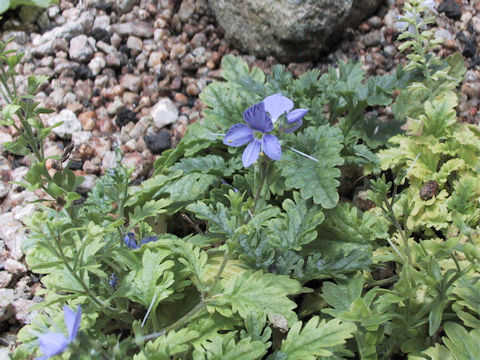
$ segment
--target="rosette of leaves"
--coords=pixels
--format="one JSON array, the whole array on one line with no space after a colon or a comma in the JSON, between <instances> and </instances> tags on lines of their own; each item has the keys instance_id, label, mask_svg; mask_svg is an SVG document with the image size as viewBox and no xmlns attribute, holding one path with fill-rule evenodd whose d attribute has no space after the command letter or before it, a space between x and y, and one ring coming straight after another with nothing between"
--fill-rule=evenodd
<instances>
[{"instance_id":1,"label":"rosette of leaves","mask_svg":"<svg viewBox=\"0 0 480 360\"><path fill-rule=\"evenodd\" d=\"M398 174L400 183L408 183L409 188L400 195L406 197L411 211L407 220L408 229L415 230L421 227L433 227L438 230L446 230L452 219L451 211L460 212L469 224L475 224L478 220L478 188L473 190L479 178L480 160L480 131L472 125L458 123L455 110L457 103L457 95L451 91L441 95L431 102L427 101L424 105L424 113L415 118L410 118L406 125L408 135L398 135L390 139L391 148L378 152L381 168L385 170L391 169ZM460 196L459 187L467 189L472 188L471 192L464 192Z\"/></svg>"}]
</instances>

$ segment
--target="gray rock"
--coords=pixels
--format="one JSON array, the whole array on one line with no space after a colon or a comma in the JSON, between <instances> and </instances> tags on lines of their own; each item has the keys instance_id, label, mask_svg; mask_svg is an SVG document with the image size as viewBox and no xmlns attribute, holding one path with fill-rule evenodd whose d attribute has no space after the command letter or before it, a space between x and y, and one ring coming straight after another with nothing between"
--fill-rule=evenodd
<instances>
[{"instance_id":1,"label":"gray rock","mask_svg":"<svg viewBox=\"0 0 480 360\"><path fill-rule=\"evenodd\" d=\"M383 34L381 30L376 30L370 32L366 34L361 38L361 42L366 46L364 47L371 47L380 45L383 39Z\"/></svg>"},{"instance_id":2,"label":"gray rock","mask_svg":"<svg viewBox=\"0 0 480 360\"><path fill-rule=\"evenodd\" d=\"M82 129L81 124L74 113L70 110L64 109L60 113L56 115L51 117L47 120L48 126L53 126L59 122L63 122L63 124L51 130L58 136L63 139L70 139L73 133L77 131L81 131Z\"/></svg>"},{"instance_id":3,"label":"gray rock","mask_svg":"<svg viewBox=\"0 0 480 360\"><path fill-rule=\"evenodd\" d=\"M0 288L5 288L8 286L12 279L13 275L10 273L6 271L0 271Z\"/></svg>"},{"instance_id":4,"label":"gray rock","mask_svg":"<svg viewBox=\"0 0 480 360\"><path fill-rule=\"evenodd\" d=\"M262 1L246 0L231 1L225 0L209 0L210 5L216 17L218 24L224 29L226 38L243 51L262 57L272 55L284 62L305 60L316 58L331 45L341 37L343 29L349 26L354 27L360 23L362 19L368 16L380 5L383 0L266 0Z\"/></svg>"},{"instance_id":5,"label":"gray rock","mask_svg":"<svg viewBox=\"0 0 480 360\"><path fill-rule=\"evenodd\" d=\"M96 182L97 176L90 174L81 175L85 178L83 182L77 189L78 192L85 194L89 192L92 189Z\"/></svg>"},{"instance_id":6,"label":"gray rock","mask_svg":"<svg viewBox=\"0 0 480 360\"><path fill-rule=\"evenodd\" d=\"M14 314L14 309L12 304L13 304L15 298L13 289L1 289L0 287L0 322L3 322L9 320Z\"/></svg>"},{"instance_id":7,"label":"gray rock","mask_svg":"<svg viewBox=\"0 0 480 360\"><path fill-rule=\"evenodd\" d=\"M36 303L32 300L24 299L19 299L14 301L13 306L15 310L15 317L20 324L30 324L33 319L37 316L38 312L39 311L30 311L30 307L34 305Z\"/></svg>"},{"instance_id":8,"label":"gray rock","mask_svg":"<svg viewBox=\"0 0 480 360\"><path fill-rule=\"evenodd\" d=\"M151 110L151 114L153 122L156 127L161 128L174 122L178 119L178 109L170 99L171 98L162 98L157 103Z\"/></svg>"},{"instance_id":9,"label":"gray rock","mask_svg":"<svg viewBox=\"0 0 480 360\"><path fill-rule=\"evenodd\" d=\"M4 182L0 181L0 200L4 198L8 195L9 189L9 188Z\"/></svg>"},{"instance_id":10,"label":"gray rock","mask_svg":"<svg viewBox=\"0 0 480 360\"><path fill-rule=\"evenodd\" d=\"M0 216L0 238L5 242L6 248L10 250L10 258L16 260L20 260L23 255L21 247L26 238L24 227L20 221L15 220L12 213L6 213Z\"/></svg>"},{"instance_id":11,"label":"gray rock","mask_svg":"<svg viewBox=\"0 0 480 360\"><path fill-rule=\"evenodd\" d=\"M442 28L438 28L435 32L435 38L439 38L447 40L454 40L455 38L455 37L451 32L447 30Z\"/></svg>"},{"instance_id":12,"label":"gray rock","mask_svg":"<svg viewBox=\"0 0 480 360\"><path fill-rule=\"evenodd\" d=\"M139 76L138 75L130 74L124 74L120 79L120 85L125 88L131 91L136 93L140 90L141 86L141 81Z\"/></svg>"},{"instance_id":13,"label":"gray rock","mask_svg":"<svg viewBox=\"0 0 480 360\"><path fill-rule=\"evenodd\" d=\"M7 142L11 142L13 141L13 137L9 134L4 132L0 132L0 153L4 151L3 144Z\"/></svg>"},{"instance_id":14,"label":"gray rock","mask_svg":"<svg viewBox=\"0 0 480 360\"><path fill-rule=\"evenodd\" d=\"M126 43L127 48L139 51L143 50L142 49L143 43L141 39L135 36L129 36Z\"/></svg>"},{"instance_id":15,"label":"gray rock","mask_svg":"<svg viewBox=\"0 0 480 360\"><path fill-rule=\"evenodd\" d=\"M117 11L118 12L122 14L129 12L133 7L139 3L139 0L117 0L116 3L115 8Z\"/></svg>"},{"instance_id":16,"label":"gray rock","mask_svg":"<svg viewBox=\"0 0 480 360\"><path fill-rule=\"evenodd\" d=\"M92 71L92 75L94 76L98 75L101 71L106 65L106 62L104 58L100 56L96 56L89 62L88 66L91 71Z\"/></svg>"},{"instance_id":17,"label":"gray rock","mask_svg":"<svg viewBox=\"0 0 480 360\"><path fill-rule=\"evenodd\" d=\"M193 0L183 0L181 4L180 8L178 12L179 17L183 22L187 22L194 13L195 9L195 1Z\"/></svg>"},{"instance_id":18,"label":"gray rock","mask_svg":"<svg viewBox=\"0 0 480 360\"><path fill-rule=\"evenodd\" d=\"M81 34L83 31L82 25L76 22L67 22L65 25L58 27L46 32L41 36L36 38L32 41L33 46L38 46L60 38L66 39L68 41L75 36Z\"/></svg>"},{"instance_id":19,"label":"gray rock","mask_svg":"<svg viewBox=\"0 0 480 360\"><path fill-rule=\"evenodd\" d=\"M108 30L110 23L110 17L107 15L97 15L94 21L93 28L98 28Z\"/></svg>"},{"instance_id":20,"label":"gray rock","mask_svg":"<svg viewBox=\"0 0 480 360\"><path fill-rule=\"evenodd\" d=\"M128 35L132 35L143 38L149 38L153 37L153 28L151 24L147 22L141 21L133 21L135 22L130 22L111 25L111 31L112 31L124 36Z\"/></svg>"},{"instance_id":21,"label":"gray rock","mask_svg":"<svg viewBox=\"0 0 480 360\"><path fill-rule=\"evenodd\" d=\"M21 275L21 274L26 272L27 270L26 266L23 263L13 259L8 259L4 262L5 270L9 273L10 273L14 275Z\"/></svg>"},{"instance_id":22,"label":"gray rock","mask_svg":"<svg viewBox=\"0 0 480 360\"><path fill-rule=\"evenodd\" d=\"M94 51L89 42L87 36L83 35L79 35L71 39L70 43L69 52L69 56L71 60L79 62L88 62L93 56Z\"/></svg>"}]
</instances>

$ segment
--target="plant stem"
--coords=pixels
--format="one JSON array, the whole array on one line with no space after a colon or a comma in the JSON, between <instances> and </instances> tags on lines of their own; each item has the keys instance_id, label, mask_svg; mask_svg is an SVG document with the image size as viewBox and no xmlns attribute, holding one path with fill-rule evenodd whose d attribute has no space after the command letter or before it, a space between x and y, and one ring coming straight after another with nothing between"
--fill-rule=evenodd
<instances>
[{"instance_id":1,"label":"plant stem","mask_svg":"<svg viewBox=\"0 0 480 360\"><path fill-rule=\"evenodd\" d=\"M397 219L393 210L393 208L388 200L389 199L385 197L384 202L386 205L388 210L389 216L392 221L397 229L403 241L405 249L405 252L407 256L408 264L410 266L412 266L412 262L410 249L409 246L407 237L405 231L401 226Z\"/></svg>"},{"instance_id":2,"label":"plant stem","mask_svg":"<svg viewBox=\"0 0 480 360\"><path fill-rule=\"evenodd\" d=\"M94 295L89 288L82 278L81 279L75 271L74 271L64 253L62 246L60 242L60 237L58 233L55 237L55 241L57 246L58 252L63 262L67 269L72 275L79 284L81 285L85 292L93 302L103 309L107 309L115 314L119 313L116 309L112 308L105 304Z\"/></svg>"},{"instance_id":3,"label":"plant stem","mask_svg":"<svg viewBox=\"0 0 480 360\"><path fill-rule=\"evenodd\" d=\"M141 338L141 340L146 341L156 338L165 334L170 331L183 326L193 319L201 312L207 307L208 298L200 302L186 314L172 324L164 328L160 331L147 335ZM230 253L227 248L224 254L223 260L213 281L213 283L210 289L209 296L215 291L216 286L220 280L221 276L230 257Z\"/></svg>"}]
</instances>

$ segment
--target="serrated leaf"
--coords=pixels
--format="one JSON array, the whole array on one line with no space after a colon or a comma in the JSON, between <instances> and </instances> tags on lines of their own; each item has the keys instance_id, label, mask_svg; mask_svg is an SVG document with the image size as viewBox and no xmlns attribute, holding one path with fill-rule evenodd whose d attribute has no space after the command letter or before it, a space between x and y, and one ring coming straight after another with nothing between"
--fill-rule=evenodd
<instances>
[{"instance_id":1,"label":"serrated leaf","mask_svg":"<svg viewBox=\"0 0 480 360\"><path fill-rule=\"evenodd\" d=\"M361 296L363 288L363 281L361 276L356 276L346 281L336 284L332 282L325 282L322 287L322 292L321 296L328 304L334 308L339 311L349 310L351 305L355 300Z\"/></svg>"},{"instance_id":2,"label":"serrated leaf","mask_svg":"<svg viewBox=\"0 0 480 360\"><path fill-rule=\"evenodd\" d=\"M304 360L314 360L319 356L332 356L333 347L344 344L348 338L352 337L353 333L356 329L355 325L351 323L342 323L337 318L329 321L323 320L319 322L319 317L315 316L308 321L302 329L303 322L299 321L295 323L287 334L287 338L283 341L280 352L287 355L284 359L291 360L301 359Z\"/></svg>"},{"instance_id":3,"label":"serrated leaf","mask_svg":"<svg viewBox=\"0 0 480 360\"><path fill-rule=\"evenodd\" d=\"M344 160L340 155L343 145L342 146L343 137L339 128L327 126L321 126L317 128L309 127L303 132L299 134L292 136L291 143L293 148L306 154L316 159L316 161L305 157L293 151L284 151L283 159L277 163L282 174L286 178L285 182L287 187L292 188L299 189L303 199L308 199L313 198L314 204L319 204L324 208L333 208L337 204L339 197L337 190L339 183L336 179L340 174L340 170L336 167L342 164Z\"/></svg>"},{"instance_id":4,"label":"serrated leaf","mask_svg":"<svg viewBox=\"0 0 480 360\"><path fill-rule=\"evenodd\" d=\"M222 203L218 203L215 211L212 206L208 206L202 202L197 202L197 203L188 205L185 209L192 212L200 219L209 221L209 232L216 234L223 234L232 239L236 228L235 220L231 218L229 212L226 207Z\"/></svg>"},{"instance_id":5,"label":"serrated leaf","mask_svg":"<svg viewBox=\"0 0 480 360\"><path fill-rule=\"evenodd\" d=\"M446 322L444 325L444 330L448 337L443 337L444 343L451 352L452 357L456 360L476 360L480 351L480 343L478 340L480 336L480 331L477 329L469 332L459 324L451 322Z\"/></svg>"},{"instance_id":6,"label":"serrated leaf","mask_svg":"<svg viewBox=\"0 0 480 360\"><path fill-rule=\"evenodd\" d=\"M282 206L285 211L282 217L271 220L268 224L270 231L269 240L271 244L281 251L294 250L299 251L303 245L307 244L315 240L317 236L316 227L324 220L324 216L320 208L301 198L298 192L294 192L293 196L294 200L288 199L283 202Z\"/></svg>"},{"instance_id":7,"label":"serrated leaf","mask_svg":"<svg viewBox=\"0 0 480 360\"><path fill-rule=\"evenodd\" d=\"M129 298L142 304L147 308L151 305L151 311L155 311L157 306L160 301L168 297L174 290L170 288L174 281L174 274L169 270L174 266L174 262L170 260L163 261L170 254L166 251L151 251L147 248L144 252L142 258L142 266L140 270L132 273L123 280L127 283L133 281L137 290Z\"/></svg>"},{"instance_id":8,"label":"serrated leaf","mask_svg":"<svg viewBox=\"0 0 480 360\"><path fill-rule=\"evenodd\" d=\"M184 328L177 331L173 330L159 337L155 341L151 341L147 343L140 353L134 356L132 360L169 360L174 356L182 353L188 349L191 345L191 341L195 339L199 336L198 332L188 328Z\"/></svg>"},{"instance_id":9,"label":"serrated leaf","mask_svg":"<svg viewBox=\"0 0 480 360\"><path fill-rule=\"evenodd\" d=\"M201 157L185 158L181 160L170 168L171 171L181 170L185 173L196 172L205 173L203 174L211 173L219 175L230 176L233 172L226 172L226 164L223 158L219 156L215 155L208 155Z\"/></svg>"},{"instance_id":10,"label":"serrated leaf","mask_svg":"<svg viewBox=\"0 0 480 360\"><path fill-rule=\"evenodd\" d=\"M291 279L287 276L268 273L246 271L229 279L224 285L224 290L222 294L215 298L214 305L226 305L230 306L233 312L238 312L241 317L245 318L253 311L270 316L274 314L282 315L291 325L296 319L296 314L292 311L297 305L287 297L299 293L301 289L301 284L295 280Z\"/></svg>"},{"instance_id":11,"label":"serrated leaf","mask_svg":"<svg viewBox=\"0 0 480 360\"><path fill-rule=\"evenodd\" d=\"M267 352L267 345L259 341L253 341L249 338L244 338L237 342L229 336L222 336L218 335L210 341L203 344L202 348L198 348L194 351L193 358L195 360L250 360L261 359Z\"/></svg>"}]
</instances>

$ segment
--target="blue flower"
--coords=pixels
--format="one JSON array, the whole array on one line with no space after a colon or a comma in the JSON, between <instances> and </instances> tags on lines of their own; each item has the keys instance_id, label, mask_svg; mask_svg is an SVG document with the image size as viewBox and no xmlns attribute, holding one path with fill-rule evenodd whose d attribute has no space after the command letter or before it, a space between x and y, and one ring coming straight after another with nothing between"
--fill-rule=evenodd
<instances>
[{"instance_id":1,"label":"blue flower","mask_svg":"<svg viewBox=\"0 0 480 360\"><path fill-rule=\"evenodd\" d=\"M138 249L139 246L137 244L135 238L135 234L131 232L130 232L125 236L124 241L125 245L131 249Z\"/></svg>"},{"instance_id":2,"label":"blue flower","mask_svg":"<svg viewBox=\"0 0 480 360\"><path fill-rule=\"evenodd\" d=\"M118 280L118 277L114 274L116 273L111 273L111 274L110 278L109 283L112 288L115 288L117 284Z\"/></svg>"},{"instance_id":3,"label":"blue flower","mask_svg":"<svg viewBox=\"0 0 480 360\"><path fill-rule=\"evenodd\" d=\"M148 237L144 237L141 241L139 246L143 246L142 245L150 242L154 242L158 240L158 236L146 236Z\"/></svg>"},{"instance_id":4,"label":"blue flower","mask_svg":"<svg viewBox=\"0 0 480 360\"><path fill-rule=\"evenodd\" d=\"M286 113L287 122L290 126L283 131L288 132L292 132L302 125L302 120L309 109L297 109L290 112L293 107L293 102L279 93L267 97L263 101L252 106L243 113L243 118L246 124L241 123L233 125L227 132L223 141L226 146L239 147L248 144L243 153L242 158L243 167L248 167L254 163L262 151L272 160L280 160L282 155L280 141L275 135L269 134L274 128L274 124L280 116Z\"/></svg>"},{"instance_id":5,"label":"blue flower","mask_svg":"<svg viewBox=\"0 0 480 360\"><path fill-rule=\"evenodd\" d=\"M45 355L36 359L37 360L45 360L62 353L75 338L79 329L81 320L81 307L79 304L76 312L72 311L68 306L63 306L65 323L68 333L68 338L63 334L50 332L39 336L40 351Z\"/></svg>"},{"instance_id":6,"label":"blue flower","mask_svg":"<svg viewBox=\"0 0 480 360\"><path fill-rule=\"evenodd\" d=\"M159 237L155 236L150 236L144 237L141 241L139 245L137 244L134 232L130 232L125 236L124 241L125 245L130 248L130 249L135 250L142 246L144 244L151 242L157 241Z\"/></svg>"}]
</instances>

